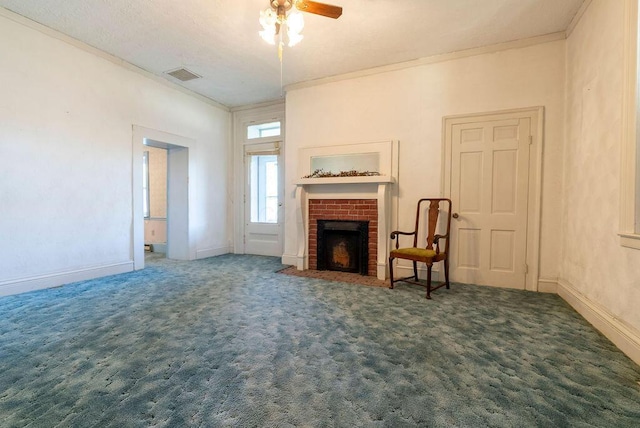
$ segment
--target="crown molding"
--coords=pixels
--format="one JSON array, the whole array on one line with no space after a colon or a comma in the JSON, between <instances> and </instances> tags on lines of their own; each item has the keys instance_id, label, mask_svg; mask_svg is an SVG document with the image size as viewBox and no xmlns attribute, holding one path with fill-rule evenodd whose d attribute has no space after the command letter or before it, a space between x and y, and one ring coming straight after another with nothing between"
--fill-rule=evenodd
<instances>
[{"instance_id":1,"label":"crown molding","mask_svg":"<svg viewBox=\"0 0 640 428\"><path fill-rule=\"evenodd\" d=\"M455 60L475 56L508 50L522 48L566 39L565 31L534 37L486 46L426 57L404 62L392 64L344 74L318 79L296 83L285 86L285 91L293 90L316 86L339 81L346 80L421 66L431 64Z\"/></svg>"},{"instance_id":2,"label":"crown molding","mask_svg":"<svg viewBox=\"0 0 640 428\"><path fill-rule=\"evenodd\" d=\"M584 14L589 7L593 0L585 0L574 16L566 30L566 38L568 38L582 18Z\"/></svg>"},{"instance_id":3,"label":"crown molding","mask_svg":"<svg viewBox=\"0 0 640 428\"><path fill-rule=\"evenodd\" d=\"M95 55L114 64L141 75L155 82L193 97L205 103L228 112L230 111L229 107L209 98L199 94L143 69L115 56L44 25L4 8L0 7L0 16L24 26L61 41L88 53Z\"/></svg>"},{"instance_id":4,"label":"crown molding","mask_svg":"<svg viewBox=\"0 0 640 428\"><path fill-rule=\"evenodd\" d=\"M285 101L282 99L277 99L279 100L267 101L264 102L232 107L228 110L233 113L249 110L260 109L266 109L270 107L274 107L274 109L280 109L284 110Z\"/></svg>"}]
</instances>

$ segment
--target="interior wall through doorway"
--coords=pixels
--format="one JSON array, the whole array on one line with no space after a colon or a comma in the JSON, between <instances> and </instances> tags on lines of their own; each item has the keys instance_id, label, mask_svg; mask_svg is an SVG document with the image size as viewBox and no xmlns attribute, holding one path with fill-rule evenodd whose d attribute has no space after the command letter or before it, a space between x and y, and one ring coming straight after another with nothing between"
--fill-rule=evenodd
<instances>
[{"instance_id":1,"label":"interior wall through doorway","mask_svg":"<svg viewBox=\"0 0 640 428\"><path fill-rule=\"evenodd\" d=\"M146 146L144 150L147 155L146 160L147 169L146 173L147 179L147 185L145 191L145 204L148 204L147 212L145 212L144 229L144 238L145 250L157 253L166 253L167 247L167 149L150 146Z\"/></svg>"},{"instance_id":2,"label":"interior wall through doorway","mask_svg":"<svg viewBox=\"0 0 640 428\"><path fill-rule=\"evenodd\" d=\"M150 147L167 150L167 200L166 205L167 241L166 254L167 258L182 260L192 260L196 258L196 253L190 227L192 223L190 217L192 210L190 210L192 189L195 180L190 180L191 172L194 168L194 161L195 141L188 138L134 125L133 130L133 182L132 226L133 230L131 248L135 270L144 269L145 237L143 199L143 153Z\"/></svg>"}]
</instances>

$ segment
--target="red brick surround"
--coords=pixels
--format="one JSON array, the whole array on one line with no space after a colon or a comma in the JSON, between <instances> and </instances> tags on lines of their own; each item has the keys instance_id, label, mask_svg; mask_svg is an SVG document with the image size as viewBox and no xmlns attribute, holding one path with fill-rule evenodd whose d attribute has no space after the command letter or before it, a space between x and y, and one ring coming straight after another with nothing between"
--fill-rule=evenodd
<instances>
[{"instance_id":1,"label":"red brick surround","mask_svg":"<svg viewBox=\"0 0 640 428\"><path fill-rule=\"evenodd\" d=\"M368 276L377 276L377 251L378 229L378 205L376 199L309 199L309 269L317 270L317 220L338 220L369 221L368 244Z\"/></svg>"}]
</instances>

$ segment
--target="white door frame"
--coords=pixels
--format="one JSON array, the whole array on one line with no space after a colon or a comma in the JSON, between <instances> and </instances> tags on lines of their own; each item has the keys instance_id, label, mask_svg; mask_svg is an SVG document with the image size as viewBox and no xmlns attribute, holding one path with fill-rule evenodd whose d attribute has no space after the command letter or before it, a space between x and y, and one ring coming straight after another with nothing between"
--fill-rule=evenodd
<instances>
[{"instance_id":1,"label":"white door frame","mask_svg":"<svg viewBox=\"0 0 640 428\"><path fill-rule=\"evenodd\" d=\"M540 233L542 190L542 170L544 134L544 107L536 107L489 112L448 116L443 119L442 181L443 188L442 192L445 197L451 197L451 166L452 162L451 153L451 128L453 124L462 120L473 119L491 120L503 118L505 116L530 118L532 139L530 146L528 204L527 212L526 255L526 261L528 268L525 279L525 289L529 291L539 291ZM457 211L459 207L453 206L453 212Z\"/></svg>"},{"instance_id":2,"label":"white door frame","mask_svg":"<svg viewBox=\"0 0 640 428\"><path fill-rule=\"evenodd\" d=\"M282 141L277 141L273 143L258 143L254 144L250 143L245 144L244 169L245 190L244 197L244 234L243 244L245 253L270 255L275 256L282 256L284 246L283 221L284 177L282 165ZM277 157L278 189L278 194L277 223L251 223L251 215L253 199L251 195L251 171L250 160L252 155L263 155L274 155ZM268 240L268 236L277 236L276 242ZM252 240L252 237L256 238L256 233L264 239ZM275 254L270 251L274 246L278 248Z\"/></svg>"},{"instance_id":3,"label":"white door frame","mask_svg":"<svg viewBox=\"0 0 640 428\"><path fill-rule=\"evenodd\" d=\"M156 130L133 125L132 150L133 154L132 169L132 234L131 253L134 263L134 270L144 269L144 231L142 171L142 154L145 147L149 146L167 149L167 257L180 260L192 260L196 258L194 242L190 235L191 213L190 205L194 203L192 199L194 184L192 180L195 161L195 140L180 136Z\"/></svg>"},{"instance_id":4,"label":"white door frame","mask_svg":"<svg viewBox=\"0 0 640 428\"><path fill-rule=\"evenodd\" d=\"M233 112L234 165L235 198L234 209L234 254L245 254L244 240L245 236L245 206L244 201L246 188L245 159L245 144L255 144L269 142L280 142L280 156L278 168L281 189L284 185L284 168L285 112L284 102L270 105L243 110ZM246 135L246 128L248 124L269 122L272 121L281 121L281 136L247 140ZM282 205L279 210L279 221L281 225L281 240L284 244L284 194L281 201Z\"/></svg>"}]
</instances>

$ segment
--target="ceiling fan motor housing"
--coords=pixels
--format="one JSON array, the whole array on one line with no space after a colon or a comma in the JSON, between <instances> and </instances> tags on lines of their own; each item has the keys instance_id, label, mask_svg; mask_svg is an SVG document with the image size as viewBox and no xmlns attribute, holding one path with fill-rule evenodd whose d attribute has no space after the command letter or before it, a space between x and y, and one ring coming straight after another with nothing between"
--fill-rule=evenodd
<instances>
[{"instance_id":1,"label":"ceiling fan motor housing","mask_svg":"<svg viewBox=\"0 0 640 428\"><path fill-rule=\"evenodd\" d=\"M287 11L291 9L295 1L291 0L271 0L271 7L275 10L280 11L282 7L283 11Z\"/></svg>"}]
</instances>

